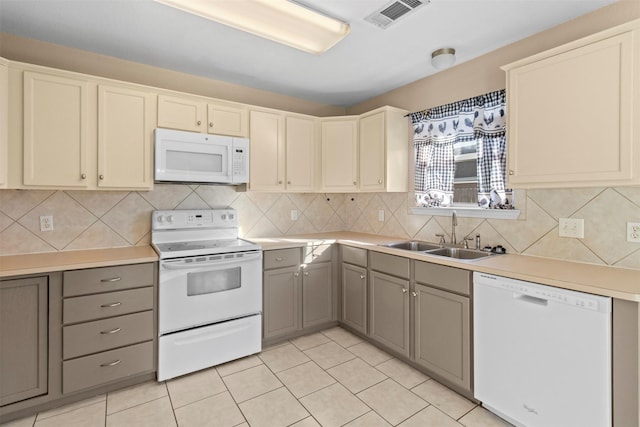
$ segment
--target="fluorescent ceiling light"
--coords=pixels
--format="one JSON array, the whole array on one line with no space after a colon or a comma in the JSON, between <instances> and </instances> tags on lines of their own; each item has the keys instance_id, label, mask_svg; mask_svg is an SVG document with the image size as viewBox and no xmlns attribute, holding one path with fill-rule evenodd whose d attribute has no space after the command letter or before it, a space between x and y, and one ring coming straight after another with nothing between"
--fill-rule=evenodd
<instances>
[{"instance_id":1,"label":"fluorescent ceiling light","mask_svg":"<svg viewBox=\"0 0 640 427\"><path fill-rule=\"evenodd\" d=\"M160 3L260 36L310 53L319 54L325 52L349 34L350 28L348 24L319 13L295 3L285 0L154 0Z\"/></svg>"}]
</instances>

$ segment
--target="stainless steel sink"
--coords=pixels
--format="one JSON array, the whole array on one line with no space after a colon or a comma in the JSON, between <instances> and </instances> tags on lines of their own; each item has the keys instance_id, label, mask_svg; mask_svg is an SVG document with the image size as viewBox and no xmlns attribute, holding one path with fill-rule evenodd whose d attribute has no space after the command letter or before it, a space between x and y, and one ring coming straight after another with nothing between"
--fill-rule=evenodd
<instances>
[{"instance_id":1,"label":"stainless steel sink","mask_svg":"<svg viewBox=\"0 0 640 427\"><path fill-rule=\"evenodd\" d=\"M382 244L380 246L417 252L422 252L440 248L439 244L417 241L406 241L402 242L399 242L387 244Z\"/></svg>"},{"instance_id":2,"label":"stainless steel sink","mask_svg":"<svg viewBox=\"0 0 640 427\"><path fill-rule=\"evenodd\" d=\"M429 255L434 255L465 260L471 260L489 257L489 256L496 255L490 252L485 252L477 250L468 249L451 247L447 247L426 251L425 253Z\"/></svg>"}]
</instances>

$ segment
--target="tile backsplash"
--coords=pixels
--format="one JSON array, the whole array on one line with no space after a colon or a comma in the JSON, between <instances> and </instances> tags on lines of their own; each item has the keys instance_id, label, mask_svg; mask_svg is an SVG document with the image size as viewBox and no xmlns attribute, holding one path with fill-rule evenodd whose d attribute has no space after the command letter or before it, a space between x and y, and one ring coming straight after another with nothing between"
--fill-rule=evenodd
<instances>
[{"instance_id":1,"label":"tile backsplash","mask_svg":"<svg viewBox=\"0 0 640 427\"><path fill-rule=\"evenodd\" d=\"M437 242L436 233L450 234L451 221L449 217L415 215L408 214L409 193L318 194L237 192L235 187L223 186L158 184L153 191L141 192L6 190L0 190L0 251L2 255L143 245L150 244L150 214L154 209L213 208L230 206L238 210L242 236L249 238L347 230ZM502 220L471 218L460 218L456 233L459 239L469 234L480 234L484 245L502 244L511 252L561 259L640 269L640 244L626 242L626 225L627 221L640 222L640 187L532 190L523 193L517 202L522 214L520 220ZM562 218L584 218L585 239L558 237L558 219ZM40 232L40 215L53 215L54 231ZM291 210L298 210L298 220L291 220ZM378 210L384 210L384 221L378 221Z\"/></svg>"}]
</instances>

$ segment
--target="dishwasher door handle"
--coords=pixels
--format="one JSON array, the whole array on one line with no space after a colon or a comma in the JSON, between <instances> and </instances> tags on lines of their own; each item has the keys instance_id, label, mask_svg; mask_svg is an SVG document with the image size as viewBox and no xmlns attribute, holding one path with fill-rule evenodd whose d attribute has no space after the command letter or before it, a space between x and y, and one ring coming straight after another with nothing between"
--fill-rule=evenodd
<instances>
[{"instance_id":1,"label":"dishwasher door handle","mask_svg":"<svg viewBox=\"0 0 640 427\"><path fill-rule=\"evenodd\" d=\"M517 299L525 302L543 306L547 306L548 304L548 300L541 298L535 297L528 295L524 294L514 293L513 296L514 299Z\"/></svg>"}]
</instances>

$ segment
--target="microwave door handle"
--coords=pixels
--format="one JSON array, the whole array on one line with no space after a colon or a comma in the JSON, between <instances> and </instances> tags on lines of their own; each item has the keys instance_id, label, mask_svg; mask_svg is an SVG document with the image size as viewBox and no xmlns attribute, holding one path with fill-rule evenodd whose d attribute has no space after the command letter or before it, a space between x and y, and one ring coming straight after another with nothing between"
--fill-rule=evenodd
<instances>
[{"instance_id":1,"label":"microwave door handle","mask_svg":"<svg viewBox=\"0 0 640 427\"><path fill-rule=\"evenodd\" d=\"M218 260L206 262L185 263L175 264L167 262L161 263L162 267L168 270L195 269L199 269L205 267L216 266L214 267L234 264L243 263L255 259L259 258L262 254L258 253L256 254L246 255L241 258L236 258L224 260Z\"/></svg>"}]
</instances>

